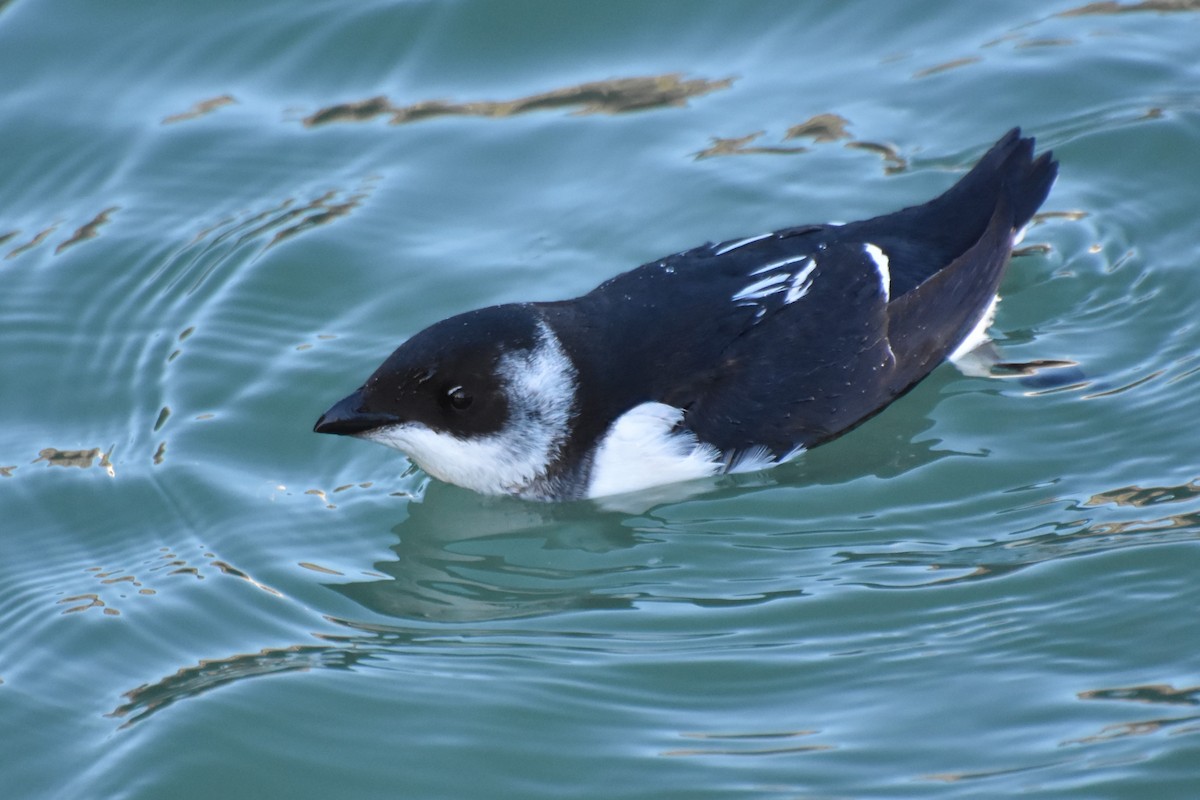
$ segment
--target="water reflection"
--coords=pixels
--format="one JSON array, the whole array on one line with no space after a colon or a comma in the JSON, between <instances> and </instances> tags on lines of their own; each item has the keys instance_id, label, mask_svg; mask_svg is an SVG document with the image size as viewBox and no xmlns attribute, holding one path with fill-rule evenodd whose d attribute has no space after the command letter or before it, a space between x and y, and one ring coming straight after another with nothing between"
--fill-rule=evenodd
<instances>
[{"instance_id":1,"label":"water reflection","mask_svg":"<svg viewBox=\"0 0 1200 800\"><path fill-rule=\"evenodd\" d=\"M878 154L883 160L885 174L892 175L905 171L908 167L908 161L901 155L896 147L890 144L867 141L852 141L846 143L845 147L853 149L859 149Z\"/></svg>"},{"instance_id":2,"label":"water reflection","mask_svg":"<svg viewBox=\"0 0 1200 800\"><path fill-rule=\"evenodd\" d=\"M809 152L809 147L785 144L796 139L808 139L817 144L844 141L843 147L875 153L883 157L885 174L894 174L905 171L909 166L906 158L891 144L855 139L848 130L851 121L836 113L820 113L800 123L790 126L783 135L780 144L773 145L755 144L767 132L758 131L739 137L710 137L711 143L708 147L693 154L696 161L719 156L765 154L784 155L799 154Z\"/></svg>"},{"instance_id":3,"label":"water reflection","mask_svg":"<svg viewBox=\"0 0 1200 800\"><path fill-rule=\"evenodd\" d=\"M917 71L913 73L912 78L917 79L924 78L978 63L982 61L982 57L978 56L967 56L940 63Z\"/></svg>"},{"instance_id":4,"label":"water reflection","mask_svg":"<svg viewBox=\"0 0 1200 800\"><path fill-rule=\"evenodd\" d=\"M1200 477L1182 485L1144 488L1137 485L1111 490L1094 495L1085 502L1084 506L1098 506L1108 504L1140 508L1166 503L1188 501L1200 495Z\"/></svg>"},{"instance_id":5,"label":"water reflection","mask_svg":"<svg viewBox=\"0 0 1200 800\"><path fill-rule=\"evenodd\" d=\"M70 580L71 588L60 590L58 594L72 593L55 600L57 605L64 606L61 614L72 614L96 608L106 615L120 615L123 606L166 591L177 580L202 580L220 574L242 580L272 596L282 597L280 592L256 579L247 572L216 556L213 552L201 547L200 554L190 556L171 547L159 547L155 552L132 565L92 565L81 570L85 579L78 585Z\"/></svg>"},{"instance_id":6,"label":"water reflection","mask_svg":"<svg viewBox=\"0 0 1200 800\"><path fill-rule=\"evenodd\" d=\"M712 137L710 146L693 154L696 161L719 156L736 155L771 154L796 154L808 152L808 148L801 146L750 146L752 142L764 135L766 131L759 131L740 137L726 138Z\"/></svg>"},{"instance_id":7,"label":"water reflection","mask_svg":"<svg viewBox=\"0 0 1200 800\"><path fill-rule=\"evenodd\" d=\"M1084 691L1077 695L1080 700L1121 701L1158 705L1200 707L1200 685L1180 689L1168 684L1147 685ZM1179 726L1200 721L1200 713L1181 716L1167 717L1155 717L1134 722L1125 722L1107 725L1095 734L1064 741L1062 745L1099 743L1134 736L1144 736L1170 730L1174 733L1195 732L1199 729L1195 725Z\"/></svg>"},{"instance_id":8,"label":"water reflection","mask_svg":"<svg viewBox=\"0 0 1200 800\"><path fill-rule=\"evenodd\" d=\"M39 451L39 456L32 463L44 462L49 466L89 468L99 459L97 465L111 476L116 475L111 459L114 447L110 446L107 451L103 451L99 448L94 448L83 450L62 450L52 447L44 448Z\"/></svg>"},{"instance_id":9,"label":"water reflection","mask_svg":"<svg viewBox=\"0 0 1200 800\"><path fill-rule=\"evenodd\" d=\"M1078 698L1084 700L1120 700L1151 704L1200 706L1200 686L1193 686L1180 689L1168 684L1155 684L1129 687L1093 690L1079 693Z\"/></svg>"},{"instance_id":10,"label":"water reflection","mask_svg":"<svg viewBox=\"0 0 1200 800\"><path fill-rule=\"evenodd\" d=\"M110 715L130 725L173 703L240 680L318 668L348 669L374 656L393 657L399 650L456 654L555 642L562 648L665 647L695 647L712 632L665 634L661 629L643 641L637 632L610 633L587 627L576 629L561 624L505 626L504 621L554 615L562 611L623 610L645 602L680 602L696 605L746 605L806 594L793 577L774 581L776 588L746 595L744 580L731 595L729 584L720 584L714 598L698 597L716 584L706 577L703 591L689 586L688 571L699 568L697 552L666 562L655 545L677 528L651 511L639 516L599 511L589 503L544 505L503 498L481 498L453 487L432 484L424 502L408 505L409 516L394 527L393 559L375 563L364 580L324 585L383 619L322 617L323 624L337 627L308 634L320 644L302 643L204 659L129 691ZM1200 514L1182 514L1144 522L1085 526L1071 533L1052 533L946 553L842 554L845 559L938 569L974 568L972 574L947 580L964 580L1002 574L1053 558L1150 541L1167 534L1200 539ZM830 743L806 740L810 731L685 734L699 745L665 751L668 756L748 756L807 752L831 748ZM1154 685L1084 692L1079 698L1200 706L1197 689ZM1129 488L1100 494L1092 500L1122 504L1135 497L1189 498L1200 480L1179 487ZM1108 728L1074 743L1097 741L1183 723L1189 716ZM172 576L197 568L166 549L157 560ZM237 569L205 552L205 564L281 596ZM61 601L76 603L63 613L95 607L98 595L81 594ZM95 577L124 582L132 573L106 570ZM300 566L323 575L345 577L336 571L306 562Z\"/></svg>"},{"instance_id":11,"label":"water reflection","mask_svg":"<svg viewBox=\"0 0 1200 800\"><path fill-rule=\"evenodd\" d=\"M1162 13L1171 12L1184 12L1200 10L1200 0L1145 0L1137 2L1123 4L1112 0L1107 0L1100 2L1095 2L1057 13L1057 17L1068 17L1092 15L1111 15L1127 13L1148 12Z\"/></svg>"},{"instance_id":12,"label":"water reflection","mask_svg":"<svg viewBox=\"0 0 1200 800\"><path fill-rule=\"evenodd\" d=\"M327 584L329 588L377 615L404 620L449 623L477 623L548 615L569 610L625 609L644 602L677 602L707 606L748 605L807 593L791 579L760 592L705 581L704 588L681 588L689 571L700 566L685 559L690 550L671 550L679 559L666 560L655 544L681 526L658 515L657 508L677 508L680 502L701 494L711 497L784 482L796 485L828 485L858 480L865 474L892 477L951 455L970 455L949 450L937 439L921 434L934 423L926 416L898 414L875 422L870 430L837 445L819 449L790 464L757 474L737 475L672 485L630 495L574 503L542 504L501 497L487 498L438 482L429 482L423 501L408 504L408 517L392 528L398 540L389 548L395 558L373 564L377 579Z\"/></svg>"},{"instance_id":13,"label":"water reflection","mask_svg":"<svg viewBox=\"0 0 1200 800\"><path fill-rule=\"evenodd\" d=\"M337 104L320 109L302 120L307 128L331 123L368 121L382 115L391 115L390 124L397 125L446 116L505 117L537 111L569 108L578 114L619 113L685 105L689 99L730 87L734 79L685 79L679 72L661 75L624 78L583 83L511 100L495 101L488 100L458 103L440 100L428 100L405 106L397 106L384 96Z\"/></svg>"},{"instance_id":14,"label":"water reflection","mask_svg":"<svg viewBox=\"0 0 1200 800\"><path fill-rule=\"evenodd\" d=\"M672 507L697 495L711 497L784 483L795 486L824 486L852 482L866 475L891 478L950 456L984 456L953 450L926 432L935 425L928 411L952 376L947 370L932 379L927 391L911 397L908 402L931 404L917 412L882 415L833 445L819 448L790 463L767 471L664 486L633 494L576 503L542 504L501 497L487 498L438 482L428 482L423 501L408 504L408 517L393 527L397 542L389 547L395 558L372 565L379 579L328 586L376 614L399 619L445 622L478 622L539 616L567 610L626 609L639 602L674 601L707 605L752 603L805 591L792 582L773 593L731 595L726 592L680 590L680 571L689 568L685 560L663 561L659 551L644 555L640 547L656 542L660 533L677 529L678 524L660 517L656 509Z\"/></svg>"},{"instance_id":15,"label":"water reflection","mask_svg":"<svg viewBox=\"0 0 1200 800\"><path fill-rule=\"evenodd\" d=\"M773 756L787 754L822 752L836 749L836 745L807 741L803 738L815 735L820 731L810 730L758 733L686 733L680 735L686 738L698 740L704 745L665 751L660 755L673 757L690 756Z\"/></svg>"},{"instance_id":16,"label":"water reflection","mask_svg":"<svg viewBox=\"0 0 1200 800\"><path fill-rule=\"evenodd\" d=\"M808 138L817 143L833 142L843 139L849 139L853 138L847 130L849 123L848 119L836 113L822 113L814 116L802 123L790 127L785 134L785 139Z\"/></svg>"},{"instance_id":17,"label":"water reflection","mask_svg":"<svg viewBox=\"0 0 1200 800\"><path fill-rule=\"evenodd\" d=\"M56 255L74 245L86 240L96 238L99 234L99 228L110 221L112 214L119 210L121 206L111 206L98 213L94 218L78 228L69 238L58 245L54 251Z\"/></svg>"},{"instance_id":18,"label":"water reflection","mask_svg":"<svg viewBox=\"0 0 1200 800\"><path fill-rule=\"evenodd\" d=\"M239 654L217 659L202 660L195 665L182 668L173 674L151 684L144 684L123 694L125 701L106 716L124 720L121 727L127 727L176 702L243 679L321 668L348 668L368 656L364 652L321 645L301 646L296 645L283 648L266 648L256 653Z\"/></svg>"},{"instance_id":19,"label":"water reflection","mask_svg":"<svg viewBox=\"0 0 1200 800\"><path fill-rule=\"evenodd\" d=\"M952 573L935 579L900 583L863 582L874 588L915 588L977 580L1007 575L1031 566L1065 558L1157 544L1200 541L1200 512L1187 512L1152 518L1117 521L1095 521L1085 518L1055 523L1043 523L1024 535L951 550L915 550L900 552L839 552L845 563L859 563L874 567L915 567L925 572ZM1200 491L1197 479L1181 486L1144 488L1137 486L1125 487L1097 494L1085 501L1082 506L1113 505L1139 507L1192 500ZM1080 506L1071 505L1072 510L1083 510Z\"/></svg>"},{"instance_id":20,"label":"water reflection","mask_svg":"<svg viewBox=\"0 0 1200 800\"><path fill-rule=\"evenodd\" d=\"M649 513L639 516L601 510L591 503L541 504L506 498L484 498L454 487L431 484L424 500L407 505L408 517L393 527L398 541L389 548L394 557L357 572L366 579L324 585L370 612L352 620L323 613L304 643L201 659L157 680L129 690L110 715L131 725L174 703L241 680L317 668L349 668L375 655L392 658L398 652L416 650L423 654L476 652L544 645L550 639L566 650L629 647L696 647L696 641L725 636L724 632L611 632L557 622L516 626L506 621L551 616L565 611L626 610L641 602L675 602L696 605L750 605L803 594L789 577L784 588L771 592L747 592L745 582L720 586L716 597L706 598L680 574L699 567L682 556L667 563L656 546L670 526ZM190 564L166 549L153 562L172 576L190 569L201 579L210 566L281 598L287 598L206 551L204 563ZM104 579L142 585L129 571L103 570ZM325 576L343 577L337 570L302 561L301 567ZM82 610L105 607L80 593L70 599ZM813 746L787 744L787 750L804 751Z\"/></svg>"},{"instance_id":21,"label":"water reflection","mask_svg":"<svg viewBox=\"0 0 1200 800\"><path fill-rule=\"evenodd\" d=\"M5 260L13 259L35 248L41 244L58 229L60 223L56 222L48 227L41 230L34 235L31 239L15 248L5 255ZM19 231L15 231L6 235L6 239L11 238L19 233Z\"/></svg>"},{"instance_id":22,"label":"water reflection","mask_svg":"<svg viewBox=\"0 0 1200 800\"><path fill-rule=\"evenodd\" d=\"M630 562L598 567L591 556L628 550L636 544L635 531L620 524L622 515L596 515L586 507L556 507L501 498L462 503L462 498L446 497L409 505L410 516L394 528L400 539L391 549L396 559L375 564L366 581L326 586L379 615L417 621L409 624L388 624L323 616L323 625L335 624L339 630L310 633L320 644L303 643L203 659L162 678L123 693L124 701L109 713L127 727L176 702L245 679L322 668L347 669L377 653L394 654L396 648L442 646L451 648L485 646L488 640L530 636L527 630L517 634L494 626L441 628L422 625L421 621L481 623L550 613L567 609L628 608L634 596L621 593L622 574L640 569ZM280 597L278 593L206 551L207 564ZM163 551L160 561L175 574L196 566L178 559L174 551ZM301 566L324 575L338 575L337 571L306 562ZM88 597L78 596L70 612L93 606ZM451 487L433 487L432 493L466 493Z\"/></svg>"},{"instance_id":23,"label":"water reflection","mask_svg":"<svg viewBox=\"0 0 1200 800\"><path fill-rule=\"evenodd\" d=\"M238 102L230 95L226 94L196 102L189 110L167 116L161 121L165 125L196 119L211 113L220 108Z\"/></svg>"},{"instance_id":24,"label":"water reflection","mask_svg":"<svg viewBox=\"0 0 1200 800\"><path fill-rule=\"evenodd\" d=\"M67 238L59 243L53 251L57 255L78 244L97 237L101 228L109 223L112 217L122 207L113 205L102 210L89 220L81 225ZM12 249L4 256L5 260L12 260L38 247L58 231L63 222L60 220L38 231L28 240ZM0 233L0 245L6 245L21 234L20 228Z\"/></svg>"},{"instance_id":25,"label":"water reflection","mask_svg":"<svg viewBox=\"0 0 1200 800\"><path fill-rule=\"evenodd\" d=\"M1013 46L1020 49L1044 47L1050 47L1069 46L1078 44L1079 40L1067 37L1045 37L1047 38L1029 39L1025 39L1018 42Z\"/></svg>"},{"instance_id":26,"label":"water reflection","mask_svg":"<svg viewBox=\"0 0 1200 800\"><path fill-rule=\"evenodd\" d=\"M303 201L290 197L259 210L251 210L239 215L227 217L201 230L185 245L167 259L149 279L148 284L155 284L165 276L167 291L173 289L186 278L192 278L185 293L191 294L197 291L212 274L249 244L270 237L261 248L263 252L297 235L340 219L359 207L369 196L375 181L375 177L368 177L352 190L332 189Z\"/></svg>"},{"instance_id":27,"label":"water reflection","mask_svg":"<svg viewBox=\"0 0 1200 800\"><path fill-rule=\"evenodd\" d=\"M573 558L570 553L605 554L631 549L639 542L634 530L622 524L623 514L597 514L589 504L536 504L505 498L471 498L471 503L440 495L462 491L433 484L426 502L410 504L408 518L393 528L399 541L390 548L396 559L374 564L380 579L328 586L371 611L388 617L445 622L477 622L535 616L571 609L627 609L638 596L631 574L651 568L632 559Z\"/></svg>"}]
</instances>

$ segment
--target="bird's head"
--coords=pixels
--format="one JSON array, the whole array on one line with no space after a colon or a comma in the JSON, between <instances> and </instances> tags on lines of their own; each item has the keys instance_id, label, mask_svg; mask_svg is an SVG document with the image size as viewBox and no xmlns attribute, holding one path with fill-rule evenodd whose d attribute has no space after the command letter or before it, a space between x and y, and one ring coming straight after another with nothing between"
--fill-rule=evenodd
<instances>
[{"instance_id":1,"label":"bird's head","mask_svg":"<svg viewBox=\"0 0 1200 800\"><path fill-rule=\"evenodd\" d=\"M333 405L315 424L315 432L355 436L387 445L402 451L433 477L487 494L528 493L543 479L568 435L575 406L576 369L554 334L532 305L504 305L465 313L429 326L396 349L358 390Z\"/></svg>"}]
</instances>

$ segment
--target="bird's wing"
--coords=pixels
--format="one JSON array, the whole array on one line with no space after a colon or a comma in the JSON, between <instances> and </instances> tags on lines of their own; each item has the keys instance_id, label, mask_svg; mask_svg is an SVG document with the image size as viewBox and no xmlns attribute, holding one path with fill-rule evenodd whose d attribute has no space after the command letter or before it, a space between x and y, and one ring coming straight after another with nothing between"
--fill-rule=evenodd
<instances>
[{"instance_id":1,"label":"bird's wing","mask_svg":"<svg viewBox=\"0 0 1200 800\"><path fill-rule=\"evenodd\" d=\"M935 369L977 324L996 293L1011 251L1013 216L1003 196L979 239L916 287L896 299L891 293L888 253L874 243L835 235L802 261L789 265L785 275L778 271L752 276L739 302L758 304L755 321L730 343L706 384L696 387L684 424L700 438L730 455L765 447L778 457L801 447L812 447L848 431L878 412Z\"/></svg>"},{"instance_id":2,"label":"bird's wing","mask_svg":"<svg viewBox=\"0 0 1200 800\"><path fill-rule=\"evenodd\" d=\"M875 387L889 384L895 361L890 347L886 276L863 243L836 243L780 270L748 277L746 286L732 297L735 303L754 304L756 317L727 347L705 386L698 386L686 409L685 425L701 439L729 453L764 447L779 456L799 446L812 446L857 423L880 405Z\"/></svg>"}]
</instances>

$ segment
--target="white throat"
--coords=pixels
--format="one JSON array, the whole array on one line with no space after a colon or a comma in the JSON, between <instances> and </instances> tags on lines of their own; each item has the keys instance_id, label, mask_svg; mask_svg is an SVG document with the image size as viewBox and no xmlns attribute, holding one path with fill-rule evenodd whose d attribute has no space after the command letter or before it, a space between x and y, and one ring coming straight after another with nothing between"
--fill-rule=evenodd
<instances>
[{"instance_id":1,"label":"white throat","mask_svg":"<svg viewBox=\"0 0 1200 800\"><path fill-rule=\"evenodd\" d=\"M465 438L434 430L421 423L411 422L379 428L369 432L364 437L404 452L425 471L436 478L486 494L539 495L537 488L566 439L575 403L576 370L552 330L540 321L538 342L532 349L506 354L499 363L498 372L504 383L510 416L503 429L494 434Z\"/></svg>"}]
</instances>

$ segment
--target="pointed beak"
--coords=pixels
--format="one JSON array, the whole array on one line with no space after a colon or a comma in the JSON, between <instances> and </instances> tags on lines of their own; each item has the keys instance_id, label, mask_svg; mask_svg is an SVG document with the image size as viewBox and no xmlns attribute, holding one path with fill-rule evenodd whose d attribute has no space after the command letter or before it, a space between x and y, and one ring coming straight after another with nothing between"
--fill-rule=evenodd
<instances>
[{"instance_id":1,"label":"pointed beak","mask_svg":"<svg viewBox=\"0 0 1200 800\"><path fill-rule=\"evenodd\" d=\"M364 411L365 399L361 389L334 404L334 405L320 417L314 427L314 432L341 435L357 435L384 426L398 423L400 420L389 414Z\"/></svg>"}]
</instances>

